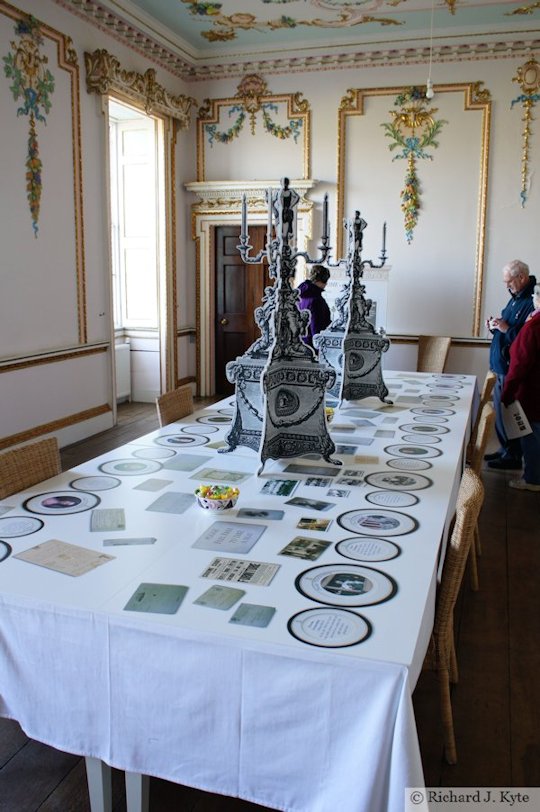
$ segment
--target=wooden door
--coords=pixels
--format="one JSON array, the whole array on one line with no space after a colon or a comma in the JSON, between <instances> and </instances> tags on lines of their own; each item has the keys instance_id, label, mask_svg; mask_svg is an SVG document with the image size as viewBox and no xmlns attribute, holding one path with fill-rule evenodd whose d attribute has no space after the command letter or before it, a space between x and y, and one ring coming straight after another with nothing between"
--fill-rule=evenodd
<instances>
[{"instance_id":1,"label":"wooden door","mask_svg":"<svg viewBox=\"0 0 540 812\"><path fill-rule=\"evenodd\" d=\"M264 264L250 265L244 264L237 249L240 230L239 226L221 226L216 228L215 237L215 292L216 312L215 335L215 371L216 394L231 394L235 387L227 381L225 370L227 362L241 356L261 334L254 320L254 311L261 303L265 287L271 283L265 258ZM250 242L253 246L251 254L255 256L265 243L266 235L266 226L256 226L249 229Z\"/></svg>"}]
</instances>

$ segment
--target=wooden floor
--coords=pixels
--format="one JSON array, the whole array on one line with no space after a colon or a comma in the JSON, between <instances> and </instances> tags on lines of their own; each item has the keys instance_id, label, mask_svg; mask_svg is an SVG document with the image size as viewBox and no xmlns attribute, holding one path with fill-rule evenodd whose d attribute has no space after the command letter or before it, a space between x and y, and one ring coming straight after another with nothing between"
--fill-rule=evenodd
<instances>
[{"instance_id":1,"label":"wooden floor","mask_svg":"<svg viewBox=\"0 0 540 812\"><path fill-rule=\"evenodd\" d=\"M452 695L458 751L458 765L448 766L443 758L436 675L423 672L415 691L414 703L427 786L457 787L540 786L540 648L538 637L540 614L540 590L537 585L540 571L540 493L511 491L506 482L516 474L485 470L486 499L480 521L483 553L479 562L480 592L472 593L466 576L456 614L457 652L461 678ZM28 739L15 722L0 719L0 812L87 812L89 805L83 760ZM154 406L127 403L119 410L119 424L115 428L61 451L64 470L157 428ZM151 779L150 812L255 812L262 807ZM114 812L126 810L122 773L113 770Z\"/></svg>"}]
</instances>

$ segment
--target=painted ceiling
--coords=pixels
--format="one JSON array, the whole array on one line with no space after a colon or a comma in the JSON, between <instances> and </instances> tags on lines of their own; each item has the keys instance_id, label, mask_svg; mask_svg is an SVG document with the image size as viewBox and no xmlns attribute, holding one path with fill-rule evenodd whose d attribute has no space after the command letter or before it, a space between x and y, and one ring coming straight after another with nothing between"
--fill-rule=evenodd
<instances>
[{"instance_id":1,"label":"painted ceiling","mask_svg":"<svg viewBox=\"0 0 540 812\"><path fill-rule=\"evenodd\" d=\"M540 48L540 0L513 2L506 0L55 0L121 33L128 34L134 45L143 34L159 46L192 66L240 63L285 59L290 66L295 57L304 62L312 56L319 62L326 56L332 60L359 50L416 49L429 46L431 30L434 47L456 47L462 44L498 42L503 48L505 41L527 40Z\"/></svg>"}]
</instances>

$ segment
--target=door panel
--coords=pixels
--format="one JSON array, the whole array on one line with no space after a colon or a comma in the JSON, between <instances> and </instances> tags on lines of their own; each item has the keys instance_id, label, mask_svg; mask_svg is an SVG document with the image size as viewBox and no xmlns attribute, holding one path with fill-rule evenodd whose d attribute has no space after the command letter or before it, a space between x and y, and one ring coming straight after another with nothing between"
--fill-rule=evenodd
<instances>
[{"instance_id":1,"label":"door panel","mask_svg":"<svg viewBox=\"0 0 540 812\"><path fill-rule=\"evenodd\" d=\"M216 388L217 394L231 394L235 388L226 380L225 369L227 362L243 354L261 333L254 320L254 311L261 303L265 286L271 284L266 262L255 265L245 265L242 261L238 250L240 226L221 226L216 228L215 237L216 320L215 329ZM266 236L266 226L250 227L250 241L253 246L252 255L257 254L264 244Z\"/></svg>"}]
</instances>

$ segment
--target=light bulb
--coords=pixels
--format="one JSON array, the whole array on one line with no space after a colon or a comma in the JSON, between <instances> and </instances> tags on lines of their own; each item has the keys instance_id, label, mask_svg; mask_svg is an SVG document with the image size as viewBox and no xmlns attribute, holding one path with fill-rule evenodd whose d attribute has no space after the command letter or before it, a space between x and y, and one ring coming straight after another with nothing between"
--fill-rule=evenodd
<instances>
[{"instance_id":1,"label":"light bulb","mask_svg":"<svg viewBox=\"0 0 540 812\"><path fill-rule=\"evenodd\" d=\"M432 99L435 95L431 78L428 78L427 82L425 95L426 99Z\"/></svg>"}]
</instances>

